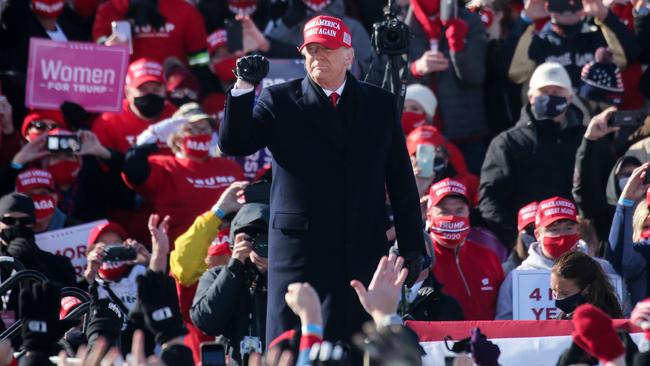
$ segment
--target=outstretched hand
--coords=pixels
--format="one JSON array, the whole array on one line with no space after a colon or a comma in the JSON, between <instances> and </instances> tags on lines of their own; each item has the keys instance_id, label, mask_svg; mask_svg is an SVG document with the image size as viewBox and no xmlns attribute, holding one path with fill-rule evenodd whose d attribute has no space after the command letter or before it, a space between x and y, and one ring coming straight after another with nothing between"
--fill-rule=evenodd
<instances>
[{"instance_id":1,"label":"outstretched hand","mask_svg":"<svg viewBox=\"0 0 650 366\"><path fill-rule=\"evenodd\" d=\"M396 312L400 291L405 281L409 271L403 267L404 263L404 259L392 253L387 256L382 257L377 267L370 284L367 289L360 281L356 280L351 281L350 285L354 288L362 305L366 311L373 319L377 324L386 317Z\"/></svg>"}]
</instances>

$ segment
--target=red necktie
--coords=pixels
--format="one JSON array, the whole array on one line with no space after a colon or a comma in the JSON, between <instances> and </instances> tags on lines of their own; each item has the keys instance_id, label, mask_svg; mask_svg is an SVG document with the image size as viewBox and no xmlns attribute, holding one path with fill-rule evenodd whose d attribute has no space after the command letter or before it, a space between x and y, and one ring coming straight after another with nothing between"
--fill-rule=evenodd
<instances>
[{"instance_id":1,"label":"red necktie","mask_svg":"<svg viewBox=\"0 0 650 366\"><path fill-rule=\"evenodd\" d=\"M337 107L337 103L340 97L340 96L338 93L334 92L332 92L329 97L330 100L332 103L335 109Z\"/></svg>"}]
</instances>

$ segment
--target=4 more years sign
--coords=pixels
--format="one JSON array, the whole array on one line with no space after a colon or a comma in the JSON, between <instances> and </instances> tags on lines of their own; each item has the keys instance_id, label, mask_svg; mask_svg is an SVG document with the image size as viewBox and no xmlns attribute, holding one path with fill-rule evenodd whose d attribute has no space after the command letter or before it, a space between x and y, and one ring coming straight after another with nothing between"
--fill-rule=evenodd
<instances>
[{"instance_id":1,"label":"4 more years sign","mask_svg":"<svg viewBox=\"0 0 650 366\"><path fill-rule=\"evenodd\" d=\"M62 102L67 101L78 103L86 109L93 112L118 112L121 108L125 78L128 65L128 48L121 46L105 46L83 42L58 42L45 39L31 38L30 45L26 93L26 105L31 108L58 109Z\"/></svg>"}]
</instances>

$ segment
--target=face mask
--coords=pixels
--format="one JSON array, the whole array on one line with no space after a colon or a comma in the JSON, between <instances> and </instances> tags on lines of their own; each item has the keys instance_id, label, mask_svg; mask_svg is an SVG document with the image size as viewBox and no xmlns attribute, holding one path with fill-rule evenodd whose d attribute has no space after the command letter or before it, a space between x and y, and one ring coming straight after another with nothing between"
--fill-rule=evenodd
<instances>
[{"instance_id":1,"label":"face mask","mask_svg":"<svg viewBox=\"0 0 650 366\"><path fill-rule=\"evenodd\" d=\"M434 158L433 165L433 171L435 172L436 178L440 177L442 180L442 173L446 170L448 165L448 161L446 159L442 158Z\"/></svg>"},{"instance_id":2,"label":"face mask","mask_svg":"<svg viewBox=\"0 0 650 366\"><path fill-rule=\"evenodd\" d=\"M164 107L164 103L165 99L159 95L151 93L152 94L148 94L134 98L134 105L142 115L146 118L153 118L159 115L163 111Z\"/></svg>"},{"instance_id":3,"label":"face mask","mask_svg":"<svg viewBox=\"0 0 650 366\"><path fill-rule=\"evenodd\" d=\"M195 100L188 96L186 96L179 98L175 98L171 97L170 96L169 101L177 107L180 107L186 103L195 102Z\"/></svg>"},{"instance_id":4,"label":"face mask","mask_svg":"<svg viewBox=\"0 0 650 366\"><path fill-rule=\"evenodd\" d=\"M192 135L184 136L181 141L181 145L183 152L186 156L190 156L196 158L205 158L209 153L212 136L211 134L202 134L200 135Z\"/></svg>"},{"instance_id":5,"label":"face mask","mask_svg":"<svg viewBox=\"0 0 650 366\"><path fill-rule=\"evenodd\" d=\"M561 310L565 314L569 314L575 311L576 307L581 304L585 302L584 296L579 292L578 293L560 300L555 300L555 307Z\"/></svg>"},{"instance_id":6,"label":"face mask","mask_svg":"<svg viewBox=\"0 0 650 366\"><path fill-rule=\"evenodd\" d=\"M423 10L427 16L432 16L437 15L440 7L440 0L418 0L418 2Z\"/></svg>"},{"instance_id":7,"label":"face mask","mask_svg":"<svg viewBox=\"0 0 650 366\"><path fill-rule=\"evenodd\" d=\"M14 240L18 238L24 238L32 242L34 241L34 233L32 228L28 227L19 224L4 228L0 232L0 237L5 243L9 243Z\"/></svg>"},{"instance_id":8,"label":"face mask","mask_svg":"<svg viewBox=\"0 0 650 366\"><path fill-rule=\"evenodd\" d=\"M536 241L536 238L532 235L526 232L522 232L521 235L521 240L523 244L526 251L527 252L531 244Z\"/></svg>"},{"instance_id":9,"label":"face mask","mask_svg":"<svg viewBox=\"0 0 650 366\"><path fill-rule=\"evenodd\" d=\"M311 10L315 12L319 12L330 4L331 0L303 0L303 3Z\"/></svg>"},{"instance_id":10,"label":"face mask","mask_svg":"<svg viewBox=\"0 0 650 366\"><path fill-rule=\"evenodd\" d=\"M567 98L561 96L549 95L542 95L535 98L532 105L532 113L536 120L552 119L562 114L568 107L568 102Z\"/></svg>"},{"instance_id":11,"label":"face mask","mask_svg":"<svg viewBox=\"0 0 650 366\"><path fill-rule=\"evenodd\" d=\"M31 7L32 11L36 16L40 18L51 19L56 19L60 16L63 11L64 5L64 1L33 0L31 3Z\"/></svg>"},{"instance_id":12,"label":"face mask","mask_svg":"<svg viewBox=\"0 0 650 366\"><path fill-rule=\"evenodd\" d=\"M646 228L648 229L643 230L640 236L641 236L642 239L646 239L650 238L650 228Z\"/></svg>"},{"instance_id":13,"label":"face mask","mask_svg":"<svg viewBox=\"0 0 650 366\"><path fill-rule=\"evenodd\" d=\"M468 235L469 233L469 219L464 217L452 216L442 216L438 217L431 218L431 223L430 232L433 240L448 248L454 248L463 243Z\"/></svg>"},{"instance_id":14,"label":"face mask","mask_svg":"<svg viewBox=\"0 0 650 366\"><path fill-rule=\"evenodd\" d=\"M88 18L92 16L99 5L100 0L73 0L73 6L75 11L84 18Z\"/></svg>"},{"instance_id":15,"label":"face mask","mask_svg":"<svg viewBox=\"0 0 650 366\"><path fill-rule=\"evenodd\" d=\"M108 260L107 262L103 262L98 272L99 276L103 279L115 282L121 279L128 268L128 265L123 261L117 261L113 262Z\"/></svg>"},{"instance_id":16,"label":"face mask","mask_svg":"<svg viewBox=\"0 0 650 366\"><path fill-rule=\"evenodd\" d=\"M236 80L236 77L233 72L233 69L235 69L237 58L236 56L231 56L233 57L226 58L212 64L212 69L214 73L222 82L226 83L230 83Z\"/></svg>"},{"instance_id":17,"label":"face mask","mask_svg":"<svg viewBox=\"0 0 650 366\"><path fill-rule=\"evenodd\" d=\"M65 186L69 186L75 183L80 169L81 165L78 160L63 160L50 165L47 169L51 174L53 178L54 182L57 187Z\"/></svg>"},{"instance_id":18,"label":"face mask","mask_svg":"<svg viewBox=\"0 0 650 366\"><path fill-rule=\"evenodd\" d=\"M542 240L542 244L546 252L554 259L559 257L563 254L571 250L576 244L580 240L579 234L575 234L552 237L544 236Z\"/></svg>"},{"instance_id":19,"label":"face mask","mask_svg":"<svg viewBox=\"0 0 650 366\"><path fill-rule=\"evenodd\" d=\"M55 198L51 195L46 194L44 195L30 195L33 201L35 206L35 214L36 220L42 220L47 218L53 215L56 209L56 202Z\"/></svg>"},{"instance_id":20,"label":"face mask","mask_svg":"<svg viewBox=\"0 0 650 366\"><path fill-rule=\"evenodd\" d=\"M618 181L618 186L621 191L623 190L629 180L629 176L627 176L620 178Z\"/></svg>"},{"instance_id":21,"label":"face mask","mask_svg":"<svg viewBox=\"0 0 650 366\"><path fill-rule=\"evenodd\" d=\"M401 121L404 131L411 131L417 128L426 124L426 114L422 113L406 111L402 115Z\"/></svg>"},{"instance_id":22,"label":"face mask","mask_svg":"<svg viewBox=\"0 0 650 366\"><path fill-rule=\"evenodd\" d=\"M570 38L575 36L581 32L582 28L582 22L578 22L578 23L571 25L567 25L554 23L553 26L557 28L559 31L564 37L568 37Z\"/></svg>"},{"instance_id":23,"label":"face mask","mask_svg":"<svg viewBox=\"0 0 650 366\"><path fill-rule=\"evenodd\" d=\"M256 11L257 7L258 0L227 0L228 7L231 12L236 15L243 16L247 16L252 14Z\"/></svg>"}]
</instances>

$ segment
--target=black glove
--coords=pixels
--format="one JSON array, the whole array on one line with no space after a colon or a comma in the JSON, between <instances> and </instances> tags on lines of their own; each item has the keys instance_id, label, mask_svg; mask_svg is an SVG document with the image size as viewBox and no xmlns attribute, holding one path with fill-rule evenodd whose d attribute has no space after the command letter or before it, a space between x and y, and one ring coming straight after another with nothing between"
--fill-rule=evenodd
<instances>
[{"instance_id":1,"label":"black glove","mask_svg":"<svg viewBox=\"0 0 650 366\"><path fill-rule=\"evenodd\" d=\"M140 26L145 26L150 25L156 29L162 28L165 24L165 18L160 13L157 0L130 0L129 8L127 12L127 17L134 20L135 25Z\"/></svg>"},{"instance_id":2,"label":"black glove","mask_svg":"<svg viewBox=\"0 0 650 366\"><path fill-rule=\"evenodd\" d=\"M36 255L38 248L34 241L29 239L23 238L16 238L10 242L7 246L6 250L8 254L12 257L17 259L22 262L24 262L32 258Z\"/></svg>"},{"instance_id":3,"label":"black glove","mask_svg":"<svg viewBox=\"0 0 650 366\"><path fill-rule=\"evenodd\" d=\"M499 347L492 342L488 340L486 336L482 334L479 328L476 328L471 330L471 339L470 343L472 358L475 364L479 366L498 366L498 360L500 353Z\"/></svg>"},{"instance_id":4,"label":"black glove","mask_svg":"<svg viewBox=\"0 0 650 366\"><path fill-rule=\"evenodd\" d=\"M65 101L60 105L60 109L62 113L64 120L68 126L70 128L74 130L79 129L89 129L89 124L90 114L80 105L73 102Z\"/></svg>"},{"instance_id":5,"label":"black glove","mask_svg":"<svg viewBox=\"0 0 650 366\"><path fill-rule=\"evenodd\" d=\"M416 252L410 252L403 256L404 260L404 266L408 271L407 277L405 281L405 285L410 288L416 281L423 269L424 263L424 255L420 253Z\"/></svg>"},{"instance_id":6,"label":"black glove","mask_svg":"<svg viewBox=\"0 0 650 366\"><path fill-rule=\"evenodd\" d=\"M93 282L89 289L91 301L90 302L89 319L86 331L86 335L90 346L100 336L104 337L107 341L109 347L117 344L125 319L125 314L119 309L118 305L113 302L109 299L99 299L98 292L98 286L97 282Z\"/></svg>"},{"instance_id":7,"label":"black glove","mask_svg":"<svg viewBox=\"0 0 650 366\"><path fill-rule=\"evenodd\" d=\"M155 335L156 343L161 345L169 340L187 333L180 312L176 289L173 279L165 274L148 270L144 275L138 276L137 280L138 290L138 300L137 307L144 317L145 326Z\"/></svg>"},{"instance_id":8,"label":"black glove","mask_svg":"<svg viewBox=\"0 0 650 366\"><path fill-rule=\"evenodd\" d=\"M269 68L269 62L263 55L248 55L238 59L236 63L235 74L238 78L255 85L259 84L262 79L268 74Z\"/></svg>"},{"instance_id":9,"label":"black glove","mask_svg":"<svg viewBox=\"0 0 650 366\"><path fill-rule=\"evenodd\" d=\"M23 325L21 329L22 331L23 344L26 351L42 352L52 354L56 351L56 344L66 331L72 327L78 321L64 320L59 320L60 298L60 287L48 281L41 283L34 283L31 287L23 288L20 293L20 312Z\"/></svg>"},{"instance_id":10,"label":"black glove","mask_svg":"<svg viewBox=\"0 0 650 366\"><path fill-rule=\"evenodd\" d=\"M290 0L289 4L284 13L282 17L282 22L289 28L291 28L303 21L306 20L307 15L306 14L307 8L302 0Z\"/></svg>"}]
</instances>

